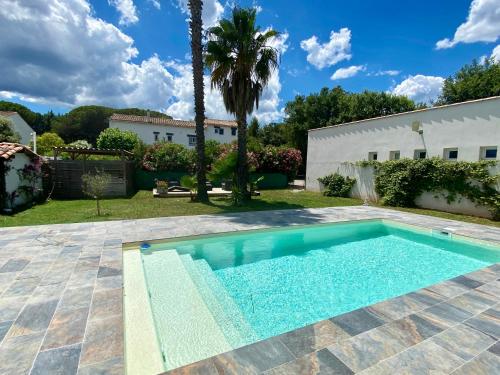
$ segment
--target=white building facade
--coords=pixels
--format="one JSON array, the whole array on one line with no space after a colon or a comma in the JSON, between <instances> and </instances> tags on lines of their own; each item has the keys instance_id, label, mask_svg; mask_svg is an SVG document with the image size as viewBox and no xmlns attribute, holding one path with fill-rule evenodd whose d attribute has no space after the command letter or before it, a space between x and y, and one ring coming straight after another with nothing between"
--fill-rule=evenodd
<instances>
[{"instance_id":1,"label":"white building facade","mask_svg":"<svg viewBox=\"0 0 500 375\"><path fill-rule=\"evenodd\" d=\"M165 141L181 144L189 148L194 148L196 145L195 121L189 121L177 120L158 117L115 114L110 118L109 125L110 128L117 128L121 130L131 131L137 134L141 140L147 144L152 144L156 142ZM231 143L237 139L237 123L233 121L205 119L205 140L215 140L220 143Z\"/></svg>"},{"instance_id":2,"label":"white building facade","mask_svg":"<svg viewBox=\"0 0 500 375\"><path fill-rule=\"evenodd\" d=\"M420 158L439 157L452 161L499 160L500 134L500 96L426 109L310 130L308 134L308 145L306 175L306 189L320 191L320 186L317 179L346 168L346 162L355 162L365 160L375 160L382 161L403 158Z\"/></svg>"},{"instance_id":3,"label":"white building facade","mask_svg":"<svg viewBox=\"0 0 500 375\"><path fill-rule=\"evenodd\" d=\"M20 143L24 145L29 145L33 138L32 134L34 131L19 114L19 113L11 111L0 111L0 117L4 117L11 121L14 131L20 135L21 139Z\"/></svg>"}]
</instances>

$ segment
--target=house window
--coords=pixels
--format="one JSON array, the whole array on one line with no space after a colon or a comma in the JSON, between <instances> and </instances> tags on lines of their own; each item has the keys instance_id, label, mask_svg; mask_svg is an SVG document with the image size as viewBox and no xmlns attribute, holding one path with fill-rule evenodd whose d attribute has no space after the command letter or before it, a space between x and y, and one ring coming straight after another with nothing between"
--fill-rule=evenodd
<instances>
[{"instance_id":1,"label":"house window","mask_svg":"<svg viewBox=\"0 0 500 375\"><path fill-rule=\"evenodd\" d=\"M169 142L172 142L173 140L173 133L166 133L166 138L167 136L166 140Z\"/></svg>"},{"instance_id":2,"label":"house window","mask_svg":"<svg viewBox=\"0 0 500 375\"><path fill-rule=\"evenodd\" d=\"M236 127L232 127L231 130L231 134L232 136L236 136L237 134L237 129Z\"/></svg>"},{"instance_id":3,"label":"house window","mask_svg":"<svg viewBox=\"0 0 500 375\"><path fill-rule=\"evenodd\" d=\"M424 149L420 150L415 150L414 153L414 159L425 159L427 155L426 154L426 150L422 150Z\"/></svg>"},{"instance_id":4,"label":"house window","mask_svg":"<svg viewBox=\"0 0 500 375\"><path fill-rule=\"evenodd\" d=\"M223 135L224 133L224 129L223 128L219 128L219 135Z\"/></svg>"},{"instance_id":5,"label":"house window","mask_svg":"<svg viewBox=\"0 0 500 375\"><path fill-rule=\"evenodd\" d=\"M196 144L196 135L188 135L188 142L189 146L195 146Z\"/></svg>"},{"instance_id":6,"label":"house window","mask_svg":"<svg viewBox=\"0 0 500 375\"><path fill-rule=\"evenodd\" d=\"M444 159L447 160L454 161L458 159L458 148L445 148L444 151Z\"/></svg>"},{"instance_id":7,"label":"house window","mask_svg":"<svg viewBox=\"0 0 500 375\"><path fill-rule=\"evenodd\" d=\"M399 160L400 158L400 151L390 151L390 156L389 154L390 160Z\"/></svg>"},{"instance_id":8,"label":"house window","mask_svg":"<svg viewBox=\"0 0 500 375\"><path fill-rule=\"evenodd\" d=\"M161 133L157 132L153 132L154 136L154 141L157 142L159 141L159 134Z\"/></svg>"},{"instance_id":9,"label":"house window","mask_svg":"<svg viewBox=\"0 0 500 375\"><path fill-rule=\"evenodd\" d=\"M224 133L224 129L220 127L216 126L215 128L214 126L215 132L215 134L223 135Z\"/></svg>"},{"instance_id":10,"label":"house window","mask_svg":"<svg viewBox=\"0 0 500 375\"><path fill-rule=\"evenodd\" d=\"M214 127L215 134L219 134L219 132L220 128L218 127Z\"/></svg>"},{"instance_id":11,"label":"house window","mask_svg":"<svg viewBox=\"0 0 500 375\"><path fill-rule=\"evenodd\" d=\"M378 158L378 153L376 152L369 152L368 155L368 160L371 161L376 161Z\"/></svg>"},{"instance_id":12,"label":"house window","mask_svg":"<svg viewBox=\"0 0 500 375\"><path fill-rule=\"evenodd\" d=\"M497 159L497 146L485 146L480 148L480 158L484 160L493 160Z\"/></svg>"}]
</instances>

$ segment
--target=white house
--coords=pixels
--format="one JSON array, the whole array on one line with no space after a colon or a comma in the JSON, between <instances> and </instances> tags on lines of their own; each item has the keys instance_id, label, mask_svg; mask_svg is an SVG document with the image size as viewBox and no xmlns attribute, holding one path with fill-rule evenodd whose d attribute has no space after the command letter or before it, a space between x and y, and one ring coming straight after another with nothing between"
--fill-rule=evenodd
<instances>
[{"instance_id":1,"label":"white house","mask_svg":"<svg viewBox=\"0 0 500 375\"><path fill-rule=\"evenodd\" d=\"M500 96L419 110L310 130L308 134L308 145L306 175L306 187L311 190L319 190L318 178L337 171L341 163L366 160L386 160L404 158L417 158L440 157L452 161L460 160L464 161L499 160L500 134Z\"/></svg>"},{"instance_id":2,"label":"white house","mask_svg":"<svg viewBox=\"0 0 500 375\"><path fill-rule=\"evenodd\" d=\"M31 151L32 150L24 145L13 143L0 143L0 197L4 200L0 203L0 207L11 209L17 206L27 203L30 197L23 193L21 186L25 185L29 187L29 184L34 183L36 189L41 189L42 180L40 175L32 181L24 181L23 176L20 172L24 168L35 163L40 157Z\"/></svg>"},{"instance_id":3,"label":"white house","mask_svg":"<svg viewBox=\"0 0 500 375\"><path fill-rule=\"evenodd\" d=\"M24 120L17 112L11 111L0 111L0 117L4 117L10 120L13 126L13 130L21 136L21 140L20 143L24 145L29 145L33 138L32 134L34 131Z\"/></svg>"},{"instance_id":4,"label":"white house","mask_svg":"<svg viewBox=\"0 0 500 375\"><path fill-rule=\"evenodd\" d=\"M191 121L177 120L159 117L127 115L121 114L113 114L110 119L108 127L135 132L145 144L152 144L159 141L167 141L183 145L190 148L195 147L196 143L195 122ZM215 140L221 143L230 143L237 139L237 123L234 121L207 119L205 121L205 136L206 140Z\"/></svg>"}]
</instances>

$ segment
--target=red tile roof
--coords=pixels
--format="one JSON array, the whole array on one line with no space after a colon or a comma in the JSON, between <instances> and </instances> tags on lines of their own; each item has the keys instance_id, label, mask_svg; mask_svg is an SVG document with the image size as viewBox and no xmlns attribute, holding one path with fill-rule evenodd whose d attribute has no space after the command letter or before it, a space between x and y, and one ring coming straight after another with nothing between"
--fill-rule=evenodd
<instances>
[{"instance_id":1,"label":"red tile roof","mask_svg":"<svg viewBox=\"0 0 500 375\"><path fill-rule=\"evenodd\" d=\"M116 121L132 122L139 123L148 124L165 125L179 127L184 127L195 128L195 122L193 121L178 120L161 117L155 117L141 116L121 114L113 114L109 120ZM234 121L223 120L209 119L205 119L205 126L215 126L236 127L237 123Z\"/></svg>"},{"instance_id":2,"label":"red tile roof","mask_svg":"<svg viewBox=\"0 0 500 375\"><path fill-rule=\"evenodd\" d=\"M17 153L25 153L31 156L38 156L29 148L21 144L14 143L0 142L0 158L7 160Z\"/></svg>"}]
</instances>

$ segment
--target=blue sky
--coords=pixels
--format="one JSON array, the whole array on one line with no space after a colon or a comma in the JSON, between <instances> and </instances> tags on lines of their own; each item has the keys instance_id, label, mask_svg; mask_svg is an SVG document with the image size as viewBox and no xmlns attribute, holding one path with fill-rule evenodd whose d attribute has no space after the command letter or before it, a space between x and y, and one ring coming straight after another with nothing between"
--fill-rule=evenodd
<instances>
[{"instance_id":1,"label":"blue sky","mask_svg":"<svg viewBox=\"0 0 500 375\"><path fill-rule=\"evenodd\" d=\"M193 113L186 0L53 0L25 1L0 0L0 35L8 36L0 38L0 98L20 102L35 110L65 112L78 104L99 104L120 107L137 106L165 111L177 118L191 118ZM438 95L444 78L452 74L465 64L485 56L500 56L498 41L500 34L500 0L379 1L276 0L272 1L242 0L235 4L258 7L258 22L263 28L272 27L282 33L272 44L282 52L280 69L274 75L264 94L261 109L256 113L263 122L275 121L283 117L283 106L297 94L309 94L322 88L340 85L349 91L376 90L406 95L418 101L430 101ZM228 16L234 3L220 0L205 0L204 20L207 25L215 24L221 17ZM218 93L207 90L207 116L227 118Z\"/></svg>"}]
</instances>

